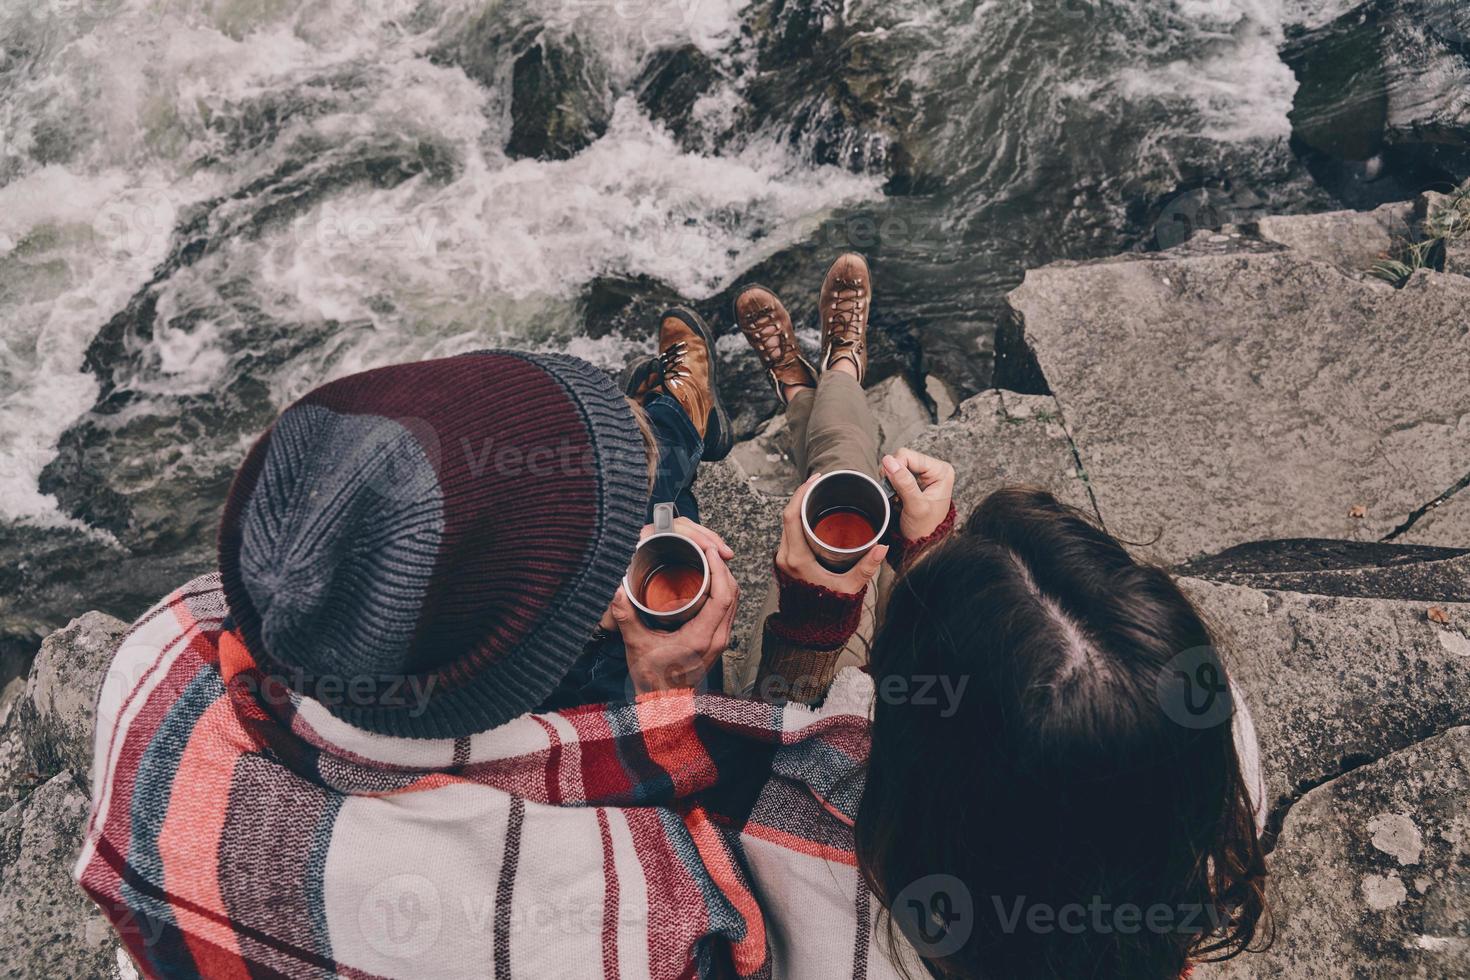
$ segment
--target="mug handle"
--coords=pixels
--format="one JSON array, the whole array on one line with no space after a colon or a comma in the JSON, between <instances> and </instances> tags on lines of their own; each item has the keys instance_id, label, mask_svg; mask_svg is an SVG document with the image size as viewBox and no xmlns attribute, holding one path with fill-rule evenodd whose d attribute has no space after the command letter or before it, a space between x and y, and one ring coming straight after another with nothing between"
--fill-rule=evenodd
<instances>
[{"instance_id":1,"label":"mug handle","mask_svg":"<svg viewBox=\"0 0 1470 980\"><path fill-rule=\"evenodd\" d=\"M658 503L653 510L653 522L656 533L667 533L673 531L673 523L675 515L675 508L673 503Z\"/></svg>"}]
</instances>

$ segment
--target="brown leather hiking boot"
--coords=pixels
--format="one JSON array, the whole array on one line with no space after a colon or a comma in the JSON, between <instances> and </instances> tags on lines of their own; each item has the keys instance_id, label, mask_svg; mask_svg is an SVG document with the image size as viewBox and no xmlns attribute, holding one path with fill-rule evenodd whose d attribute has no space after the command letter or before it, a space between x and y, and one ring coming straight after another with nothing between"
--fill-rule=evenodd
<instances>
[{"instance_id":1,"label":"brown leather hiking boot","mask_svg":"<svg viewBox=\"0 0 1470 980\"><path fill-rule=\"evenodd\" d=\"M734 317L742 332L767 370L779 397L785 403L784 386L816 386L817 372L801 353L789 314L775 294L764 286L752 285L741 291L734 300Z\"/></svg>"},{"instance_id":2,"label":"brown leather hiking boot","mask_svg":"<svg viewBox=\"0 0 1470 980\"><path fill-rule=\"evenodd\" d=\"M685 307L673 307L663 313L659 333L659 356L636 360L623 374L625 394L640 402L655 390L675 399L685 411L704 443L702 459L708 461L722 460L733 447L733 435L727 414L719 395L717 380L718 363L712 334L697 313Z\"/></svg>"},{"instance_id":3,"label":"brown leather hiking boot","mask_svg":"<svg viewBox=\"0 0 1470 980\"><path fill-rule=\"evenodd\" d=\"M838 257L829 269L822 286L819 299L819 312L822 330L822 370L830 370L839 359L848 358L856 366L859 384L864 379L867 362L866 334L872 295L871 277L865 259L857 253L847 253Z\"/></svg>"}]
</instances>

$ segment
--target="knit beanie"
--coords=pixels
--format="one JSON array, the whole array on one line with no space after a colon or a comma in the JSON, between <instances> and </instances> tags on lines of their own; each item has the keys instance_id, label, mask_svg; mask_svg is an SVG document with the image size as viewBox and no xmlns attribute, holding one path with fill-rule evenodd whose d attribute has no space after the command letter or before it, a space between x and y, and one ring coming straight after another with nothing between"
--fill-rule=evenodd
<instances>
[{"instance_id":1,"label":"knit beanie","mask_svg":"<svg viewBox=\"0 0 1470 980\"><path fill-rule=\"evenodd\" d=\"M646 449L630 408L607 374L574 357L488 351L358 373L317 388L289 407L251 449L229 492L219 539L220 570L231 619L263 673L277 677L351 724L381 734L429 738L459 738L497 726L539 705L566 674L609 605L639 538L648 496Z\"/></svg>"}]
</instances>

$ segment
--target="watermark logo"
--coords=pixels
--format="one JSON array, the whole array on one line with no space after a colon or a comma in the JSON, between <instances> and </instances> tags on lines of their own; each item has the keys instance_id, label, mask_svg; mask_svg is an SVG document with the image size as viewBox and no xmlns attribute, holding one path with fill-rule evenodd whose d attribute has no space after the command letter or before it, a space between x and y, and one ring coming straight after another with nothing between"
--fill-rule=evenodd
<instances>
[{"instance_id":1,"label":"watermark logo","mask_svg":"<svg viewBox=\"0 0 1470 980\"><path fill-rule=\"evenodd\" d=\"M370 947L383 956L398 959L413 959L426 953L438 939L442 926L442 914L438 892L431 881L422 875L406 873L384 879L366 892L358 907L358 927Z\"/></svg>"},{"instance_id":2,"label":"watermark logo","mask_svg":"<svg viewBox=\"0 0 1470 980\"><path fill-rule=\"evenodd\" d=\"M1241 224L1259 219L1266 211L1265 201L1251 189L1236 185L1228 180L1214 180L1178 192L1165 200L1153 225L1153 236L1158 249L1167 249L1185 243L1198 231L1219 229L1228 224Z\"/></svg>"},{"instance_id":3,"label":"watermark logo","mask_svg":"<svg viewBox=\"0 0 1470 980\"><path fill-rule=\"evenodd\" d=\"M893 901L890 912L895 922L920 955L932 958L949 956L959 951L969 939L974 929L975 917L973 898L969 890L959 878L946 874L933 874L916 880L900 891Z\"/></svg>"},{"instance_id":4,"label":"watermark logo","mask_svg":"<svg viewBox=\"0 0 1470 980\"><path fill-rule=\"evenodd\" d=\"M1208 729L1227 722L1233 717L1233 704L1228 680L1217 652L1211 647L1203 646L1186 650L1171 659L1157 674L1156 695L1165 714L1177 724L1190 729Z\"/></svg>"}]
</instances>

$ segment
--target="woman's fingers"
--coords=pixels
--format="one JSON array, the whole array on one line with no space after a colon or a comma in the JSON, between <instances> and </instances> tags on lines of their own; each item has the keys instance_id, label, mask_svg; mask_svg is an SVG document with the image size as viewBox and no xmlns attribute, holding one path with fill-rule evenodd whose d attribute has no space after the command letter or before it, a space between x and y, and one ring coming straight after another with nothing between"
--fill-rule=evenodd
<instances>
[{"instance_id":1,"label":"woman's fingers","mask_svg":"<svg viewBox=\"0 0 1470 980\"><path fill-rule=\"evenodd\" d=\"M885 455L881 461L885 474L904 505L909 505L922 499L922 491L913 474L901 459L893 455Z\"/></svg>"},{"instance_id":2,"label":"woman's fingers","mask_svg":"<svg viewBox=\"0 0 1470 980\"><path fill-rule=\"evenodd\" d=\"M852 591L856 592L869 583L881 569L888 553L889 547L885 545L878 545L868 551L853 569L859 579Z\"/></svg>"},{"instance_id":3,"label":"woman's fingers","mask_svg":"<svg viewBox=\"0 0 1470 980\"><path fill-rule=\"evenodd\" d=\"M946 461L920 453L908 448L901 448L895 455L898 461L917 478L918 485L925 491L948 492L952 489L954 478L954 468Z\"/></svg>"},{"instance_id":4,"label":"woman's fingers","mask_svg":"<svg viewBox=\"0 0 1470 980\"><path fill-rule=\"evenodd\" d=\"M815 482L821 477L821 473L813 473L799 486L790 499L783 511L783 531L790 536L794 537L802 535L801 509L808 491Z\"/></svg>"}]
</instances>

